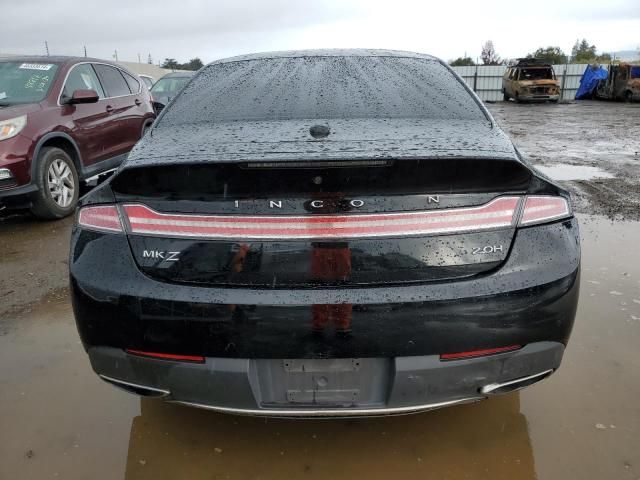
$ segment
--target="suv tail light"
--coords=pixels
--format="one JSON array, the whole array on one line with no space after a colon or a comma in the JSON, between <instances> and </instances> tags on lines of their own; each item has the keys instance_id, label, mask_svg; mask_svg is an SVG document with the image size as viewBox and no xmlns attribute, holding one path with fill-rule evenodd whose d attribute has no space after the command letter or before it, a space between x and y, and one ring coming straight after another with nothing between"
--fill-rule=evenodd
<instances>
[{"instance_id":1,"label":"suv tail light","mask_svg":"<svg viewBox=\"0 0 640 480\"><path fill-rule=\"evenodd\" d=\"M556 196L527 196L519 224L521 226L528 226L552 221L571 216L571 210L568 202L564 197Z\"/></svg>"},{"instance_id":2,"label":"suv tail light","mask_svg":"<svg viewBox=\"0 0 640 480\"><path fill-rule=\"evenodd\" d=\"M78 225L87 229L115 233L122 233L124 232L117 207L112 205L103 206L90 206L81 209L78 216Z\"/></svg>"}]
</instances>

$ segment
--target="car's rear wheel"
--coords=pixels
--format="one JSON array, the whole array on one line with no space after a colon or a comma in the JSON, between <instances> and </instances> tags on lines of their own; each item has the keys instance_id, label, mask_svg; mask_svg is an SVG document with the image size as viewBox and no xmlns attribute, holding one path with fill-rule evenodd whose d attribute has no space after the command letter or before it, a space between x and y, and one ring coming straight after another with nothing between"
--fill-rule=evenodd
<instances>
[{"instance_id":1,"label":"car's rear wheel","mask_svg":"<svg viewBox=\"0 0 640 480\"><path fill-rule=\"evenodd\" d=\"M624 101L627 103L631 103L633 100L633 95L631 91L626 91L624 97Z\"/></svg>"},{"instance_id":2,"label":"car's rear wheel","mask_svg":"<svg viewBox=\"0 0 640 480\"><path fill-rule=\"evenodd\" d=\"M508 94L507 94L505 90L503 90L503 101L509 101L510 98Z\"/></svg>"},{"instance_id":3,"label":"car's rear wheel","mask_svg":"<svg viewBox=\"0 0 640 480\"><path fill-rule=\"evenodd\" d=\"M31 209L32 213L41 219L52 219L63 218L74 212L79 196L79 181L78 174L72 159L64 150L53 147L46 147L41 150L37 160L36 176L35 181L38 187Z\"/></svg>"}]
</instances>

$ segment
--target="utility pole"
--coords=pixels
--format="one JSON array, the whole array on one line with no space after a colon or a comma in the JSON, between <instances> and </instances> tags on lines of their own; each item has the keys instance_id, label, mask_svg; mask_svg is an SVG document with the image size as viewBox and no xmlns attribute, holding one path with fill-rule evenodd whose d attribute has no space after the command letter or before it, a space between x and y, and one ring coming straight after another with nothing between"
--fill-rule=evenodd
<instances>
[{"instance_id":1,"label":"utility pole","mask_svg":"<svg viewBox=\"0 0 640 480\"><path fill-rule=\"evenodd\" d=\"M118 55L117 50L118 49L114 50L114 56L116 63L118 60Z\"/></svg>"},{"instance_id":2,"label":"utility pole","mask_svg":"<svg viewBox=\"0 0 640 480\"><path fill-rule=\"evenodd\" d=\"M46 55L49 56L50 56L48 44L48 43L45 39L45 45Z\"/></svg>"},{"instance_id":3,"label":"utility pole","mask_svg":"<svg viewBox=\"0 0 640 480\"><path fill-rule=\"evenodd\" d=\"M86 44L84 47L84 57L87 57L87 53Z\"/></svg>"},{"instance_id":4,"label":"utility pole","mask_svg":"<svg viewBox=\"0 0 640 480\"><path fill-rule=\"evenodd\" d=\"M140 65L141 61L141 56L139 52L138 54L138 62Z\"/></svg>"}]
</instances>

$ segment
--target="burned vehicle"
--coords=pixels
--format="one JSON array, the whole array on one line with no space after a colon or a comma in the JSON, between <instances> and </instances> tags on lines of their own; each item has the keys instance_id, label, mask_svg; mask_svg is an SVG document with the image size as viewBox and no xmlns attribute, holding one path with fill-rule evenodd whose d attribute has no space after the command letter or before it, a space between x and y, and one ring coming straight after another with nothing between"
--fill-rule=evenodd
<instances>
[{"instance_id":1,"label":"burned vehicle","mask_svg":"<svg viewBox=\"0 0 640 480\"><path fill-rule=\"evenodd\" d=\"M168 106L117 174L81 200L71 240L70 273L73 307L79 332L94 371L105 381L131 392L222 412L271 416L340 416L402 414L475 401L531 385L558 370L573 325L578 297L580 257L579 233L568 192L531 168L477 97L445 63L428 55L382 50L325 50L256 54L220 60L205 66Z\"/></svg>"},{"instance_id":2,"label":"burned vehicle","mask_svg":"<svg viewBox=\"0 0 640 480\"><path fill-rule=\"evenodd\" d=\"M542 102L547 101L558 102L560 98L560 84L556 76L552 65L531 59L520 59L517 64L508 68L503 77L503 85L502 89L504 102L513 99L517 102Z\"/></svg>"},{"instance_id":3,"label":"burned vehicle","mask_svg":"<svg viewBox=\"0 0 640 480\"><path fill-rule=\"evenodd\" d=\"M616 100L622 100L627 102L640 101L640 65L634 65L626 63L622 63L618 65L609 65L607 78L599 81L596 88L595 97L599 99Z\"/></svg>"}]
</instances>

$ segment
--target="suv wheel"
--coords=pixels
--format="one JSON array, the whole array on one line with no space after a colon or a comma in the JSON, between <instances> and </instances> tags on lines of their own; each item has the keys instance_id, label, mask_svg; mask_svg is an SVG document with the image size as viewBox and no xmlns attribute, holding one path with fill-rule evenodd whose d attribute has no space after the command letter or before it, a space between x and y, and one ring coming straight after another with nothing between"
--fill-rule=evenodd
<instances>
[{"instance_id":1,"label":"suv wheel","mask_svg":"<svg viewBox=\"0 0 640 480\"><path fill-rule=\"evenodd\" d=\"M36 179L38 189L31 208L32 213L41 219L55 219L65 217L73 213L77 203L79 194L79 181L77 171L71 158L64 150L53 147L46 147L41 150L37 160Z\"/></svg>"}]
</instances>

